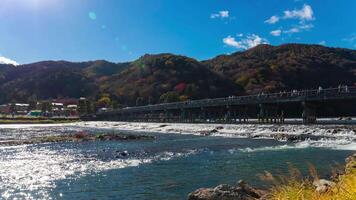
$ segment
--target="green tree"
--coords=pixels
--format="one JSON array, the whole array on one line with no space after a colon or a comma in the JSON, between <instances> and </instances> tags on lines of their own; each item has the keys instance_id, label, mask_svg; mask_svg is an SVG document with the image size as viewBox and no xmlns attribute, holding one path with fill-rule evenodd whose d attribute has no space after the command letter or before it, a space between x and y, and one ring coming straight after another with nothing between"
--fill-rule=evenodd
<instances>
[{"instance_id":1,"label":"green tree","mask_svg":"<svg viewBox=\"0 0 356 200\"><path fill-rule=\"evenodd\" d=\"M78 103L78 107L77 109L80 115L83 115L87 113L87 106L86 99L84 98L80 98L80 99Z\"/></svg>"},{"instance_id":2,"label":"green tree","mask_svg":"<svg viewBox=\"0 0 356 200\"><path fill-rule=\"evenodd\" d=\"M143 97L138 97L136 100L136 106L142 106L144 104L144 100Z\"/></svg>"},{"instance_id":3,"label":"green tree","mask_svg":"<svg viewBox=\"0 0 356 200\"><path fill-rule=\"evenodd\" d=\"M149 96L148 99L148 104L150 105L154 103L154 100L152 96Z\"/></svg>"},{"instance_id":4,"label":"green tree","mask_svg":"<svg viewBox=\"0 0 356 200\"><path fill-rule=\"evenodd\" d=\"M121 107L122 106L118 103L119 102L115 100L111 100L111 105L113 109L117 109Z\"/></svg>"},{"instance_id":5,"label":"green tree","mask_svg":"<svg viewBox=\"0 0 356 200\"><path fill-rule=\"evenodd\" d=\"M163 103L177 102L180 101L179 94L176 92L171 91L166 93L165 93L160 96L160 102Z\"/></svg>"},{"instance_id":6,"label":"green tree","mask_svg":"<svg viewBox=\"0 0 356 200\"><path fill-rule=\"evenodd\" d=\"M184 91L184 95L194 98L198 93L198 87L194 84L188 84L185 89Z\"/></svg>"},{"instance_id":7,"label":"green tree","mask_svg":"<svg viewBox=\"0 0 356 200\"><path fill-rule=\"evenodd\" d=\"M179 100L182 101L186 101L190 98L186 95L181 95L180 97L179 95Z\"/></svg>"},{"instance_id":8,"label":"green tree","mask_svg":"<svg viewBox=\"0 0 356 200\"><path fill-rule=\"evenodd\" d=\"M16 107L15 103L11 103L10 108L9 108L11 113L15 113L16 111Z\"/></svg>"},{"instance_id":9,"label":"green tree","mask_svg":"<svg viewBox=\"0 0 356 200\"><path fill-rule=\"evenodd\" d=\"M89 100L86 100L85 102L86 114L93 114L95 111L93 103Z\"/></svg>"},{"instance_id":10,"label":"green tree","mask_svg":"<svg viewBox=\"0 0 356 200\"><path fill-rule=\"evenodd\" d=\"M29 104L28 111L35 110L37 109L37 97L35 94L33 95L32 96L28 98L27 103Z\"/></svg>"},{"instance_id":11,"label":"green tree","mask_svg":"<svg viewBox=\"0 0 356 200\"><path fill-rule=\"evenodd\" d=\"M51 112L52 110L52 105L50 101L42 101L41 104L41 110L43 113L46 112Z\"/></svg>"}]
</instances>

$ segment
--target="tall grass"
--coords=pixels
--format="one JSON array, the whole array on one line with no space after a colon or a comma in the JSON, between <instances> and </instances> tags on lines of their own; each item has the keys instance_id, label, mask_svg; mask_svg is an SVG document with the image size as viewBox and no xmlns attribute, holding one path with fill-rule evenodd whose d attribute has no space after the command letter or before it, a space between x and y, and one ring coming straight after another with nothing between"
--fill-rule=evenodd
<instances>
[{"instance_id":1,"label":"tall grass","mask_svg":"<svg viewBox=\"0 0 356 200\"><path fill-rule=\"evenodd\" d=\"M309 164L309 177L303 177L298 169L292 166L289 167L289 175L282 175L274 176L270 173L266 171L264 175L260 176L263 180L270 182L272 186L268 199L275 200L356 200L356 159L347 164L344 175L339 175L336 180L334 180L336 184L328 190L326 192L320 193L315 190L315 186L313 186L313 181L319 180L319 177L315 168L315 167Z\"/></svg>"}]
</instances>

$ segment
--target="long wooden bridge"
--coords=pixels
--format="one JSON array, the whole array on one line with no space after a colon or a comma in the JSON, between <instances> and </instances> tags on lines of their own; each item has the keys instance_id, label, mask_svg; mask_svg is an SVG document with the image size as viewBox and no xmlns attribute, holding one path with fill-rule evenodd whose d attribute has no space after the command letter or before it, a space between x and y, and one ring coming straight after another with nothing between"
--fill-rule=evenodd
<instances>
[{"instance_id":1,"label":"long wooden bridge","mask_svg":"<svg viewBox=\"0 0 356 200\"><path fill-rule=\"evenodd\" d=\"M337 88L309 90L273 93L261 94L245 96L233 96L221 98L196 100L181 102L159 104L124 108L105 112L98 112L95 116L85 117L96 120L121 121L154 122L177 122L232 123L245 123L252 119L256 119L261 123L284 123L286 118L299 118L304 124L315 123L319 117L327 117L356 116L356 87L341 86Z\"/></svg>"}]
</instances>

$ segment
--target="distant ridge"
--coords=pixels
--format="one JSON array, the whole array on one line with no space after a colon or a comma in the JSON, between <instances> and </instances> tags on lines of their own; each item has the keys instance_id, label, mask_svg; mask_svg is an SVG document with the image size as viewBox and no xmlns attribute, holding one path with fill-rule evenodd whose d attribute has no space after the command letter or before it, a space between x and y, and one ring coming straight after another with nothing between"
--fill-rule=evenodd
<instances>
[{"instance_id":1,"label":"distant ridge","mask_svg":"<svg viewBox=\"0 0 356 200\"><path fill-rule=\"evenodd\" d=\"M10 65L0 64L0 103L11 102L27 102L29 98L43 99L60 98L78 98L83 96L95 99L105 93L110 94L111 98L123 105L135 105L138 98L142 104L159 102L162 95L167 93L177 95L184 99L192 99L209 98L233 95L258 93L262 91L269 92L286 90L325 87L336 87L340 84L352 85L356 83L356 50L333 48L317 45L293 44L285 44L278 46L274 46L263 44L242 52L237 52L230 55L221 55L211 59L200 62L189 57L170 54L145 55L133 62L119 63L114 63L103 60L83 62L51 61L46 61L23 65L19 65L15 68Z\"/></svg>"},{"instance_id":2,"label":"distant ridge","mask_svg":"<svg viewBox=\"0 0 356 200\"><path fill-rule=\"evenodd\" d=\"M337 48L331 48L318 45L290 44L286 44L278 46L273 46L264 44L255 47L243 52L239 52L229 55L224 55L202 62L212 70L220 73L233 81L238 85L244 88L246 93L257 93L263 91L273 91L312 88L317 88L318 86L327 87L336 87L341 84L353 85L356 81L356 50Z\"/></svg>"}]
</instances>

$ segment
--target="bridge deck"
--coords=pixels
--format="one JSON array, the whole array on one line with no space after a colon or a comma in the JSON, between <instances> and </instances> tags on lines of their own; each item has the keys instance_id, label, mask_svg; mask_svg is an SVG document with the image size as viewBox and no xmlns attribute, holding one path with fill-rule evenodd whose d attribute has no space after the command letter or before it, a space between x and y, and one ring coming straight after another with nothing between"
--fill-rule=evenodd
<instances>
[{"instance_id":1,"label":"bridge deck","mask_svg":"<svg viewBox=\"0 0 356 200\"><path fill-rule=\"evenodd\" d=\"M184 102L166 103L144 106L130 107L98 114L104 115L108 114L108 115L124 113L132 113L152 111L172 110L185 109L190 109L206 107L232 106L245 105L273 104L300 102L326 101L337 100L356 99L356 86L352 87L346 87L336 88L317 90L309 90L286 92L263 94L243 96L234 96L223 98L207 99L187 101Z\"/></svg>"}]
</instances>

